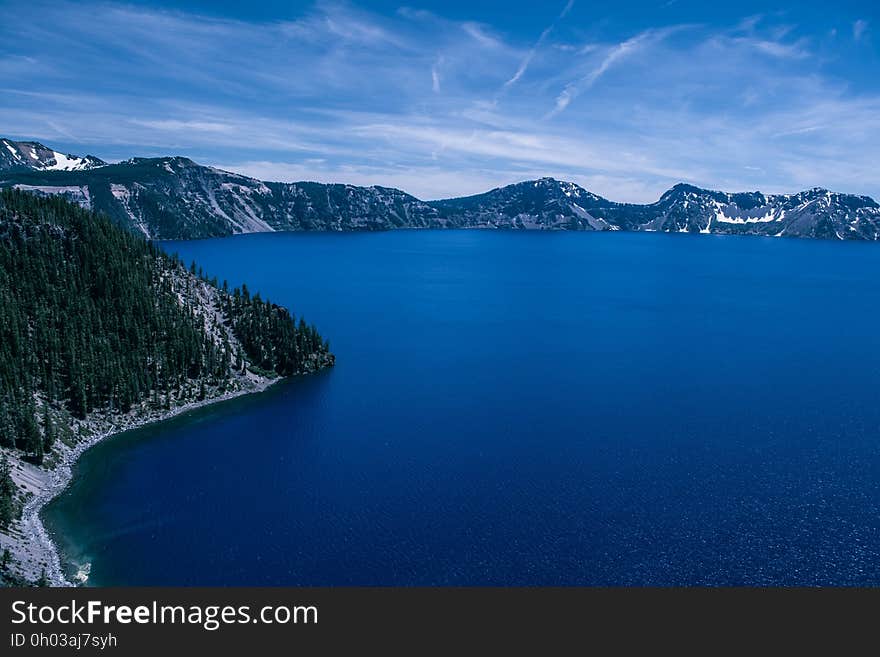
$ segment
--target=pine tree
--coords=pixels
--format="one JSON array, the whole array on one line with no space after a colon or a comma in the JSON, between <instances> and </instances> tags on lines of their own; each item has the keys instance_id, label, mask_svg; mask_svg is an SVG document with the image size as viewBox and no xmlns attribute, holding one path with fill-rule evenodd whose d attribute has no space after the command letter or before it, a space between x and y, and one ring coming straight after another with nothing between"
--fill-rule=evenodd
<instances>
[{"instance_id":1,"label":"pine tree","mask_svg":"<svg viewBox=\"0 0 880 657\"><path fill-rule=\"evenodd\" d=\"M23 444L22 449L38 464L42 463L44 451L43 448L43 440L36 421L36 412L32 404L27 404L23 407L22 416L22 438Z\"/></svg>"},{"instance_id":2,"label":"pine tree","mask_svg":"<svg viewBox=\"0 0 880 657\"><path fill-rule=\"evenodd\" d=\"M16 502L16 487L11 477L11 471L8 459L5 453L0 458L0 527L7 528L17 515Z\"/></svg>"},{"instance_id":3,"label":"pine tree","mask_svg":"<svg viewBox=\"0 0 880 657\"><path fill-rule=\"evenodd\" d=\"M51 417L48 403L44 404L43 429L43 448L44 452L51 452L55 441L55 430L54 423Z\"/></svg>"}]
</instances>

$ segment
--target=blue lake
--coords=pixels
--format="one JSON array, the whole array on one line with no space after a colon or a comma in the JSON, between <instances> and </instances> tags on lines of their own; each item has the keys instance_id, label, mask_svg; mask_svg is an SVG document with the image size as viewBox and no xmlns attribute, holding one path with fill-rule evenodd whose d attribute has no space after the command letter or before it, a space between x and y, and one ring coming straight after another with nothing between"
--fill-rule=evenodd
<instances>
[{"instance_id":1,"label":"blue lake","mask_svg":"<svg viewBox=\"0 0 880 657\"><path fill-rule=\"evenodd\" d=\"M83 455L73 486L46 509L46 520L70 562L92 563L91 583L131 585L489 585L880 584L880 244L717 236L466 231L404 231L378 234L277 234L165 244L235 286L242 282L316 324L338 358L335 369L113 438Z\"/></svg>"}]
</instances>

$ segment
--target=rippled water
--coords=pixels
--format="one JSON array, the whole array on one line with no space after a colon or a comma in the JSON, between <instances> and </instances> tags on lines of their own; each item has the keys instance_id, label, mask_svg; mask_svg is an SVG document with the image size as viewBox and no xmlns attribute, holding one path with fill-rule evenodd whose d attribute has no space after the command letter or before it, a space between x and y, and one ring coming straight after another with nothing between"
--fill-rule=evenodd
<instances>
[{"instance_id":1,"label":"rippled water","mask_svg":"<svg viewBox=\"0 0 880 657\"><path fill-rule=\"evenodd\" d=\"M379 234L257 235L165 245L234 285L241 282L316 322L339 358L335 370L280 384L267 393L233 401L110 440L85 454L74 486L47 509L47 519L71 563L91 563L94 584L880 584L880 246L871 244L688 235L403 231Z\"/></svg>"}]
</instances>

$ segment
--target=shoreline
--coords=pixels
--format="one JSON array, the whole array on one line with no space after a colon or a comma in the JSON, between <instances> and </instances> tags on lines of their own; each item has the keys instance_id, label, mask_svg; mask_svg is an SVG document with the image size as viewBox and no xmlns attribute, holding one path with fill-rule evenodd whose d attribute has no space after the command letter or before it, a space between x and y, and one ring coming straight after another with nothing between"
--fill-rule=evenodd
<instances>
[{"instance_id":1,"label":"shoreline","mask_svg":"<svg viewBox=\"0 0 880 657\"><path fill-rule=\"evenodd\" d=\"M67 489L73 478L73 467L81 455L91 447L113 436L172 418L190 411L246 395L263 392L271 386L289 377L278 377L271 379L261 377L245 388L226 392L217 396L187 403L171 409L136 419L122 427L113 426L111 429L90 437L63 451L58 462L51 470L47 470L45 482L23 508L19 523L22 536L33 550L48 563L45 575L49 587L76 587L86 583L87 575L79 583L66 578L58 547L43 523L41 512L46 505Z\"/></svg>"}]
</instances>

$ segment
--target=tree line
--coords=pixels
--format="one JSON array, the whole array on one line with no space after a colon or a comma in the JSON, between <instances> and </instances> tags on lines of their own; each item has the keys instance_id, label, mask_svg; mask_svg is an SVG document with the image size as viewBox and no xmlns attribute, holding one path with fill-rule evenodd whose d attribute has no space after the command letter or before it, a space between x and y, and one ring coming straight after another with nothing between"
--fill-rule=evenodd
<instances>
[{"instance_id":1,"label":"tree line","mask_svg":"<svg viewBox=\"0 0 880 657\"><path fill-rule=\"evenodd\" d=\"M169 256L152 243L105 218L55 196L42 197L10 188L0 190L0 445L18 450L39 464L66 429L65 417L84 419L93 411L127 412L139 403L168 408L174 398L204 397L208 388L222 391L236 375L250 368L262 374L286 376L316 369L316 363L332 363L328 345L313 327L295 319L286 309L249 292L245 286L231 290L208 279L193 265L188 269L177 256ZM206 313L197 293L200 285L211 290L218 313ZM230 327L240 347L231 345L225 327ZM4 517L0 498L0 525Z\"/></svg>"}]
</instances>

